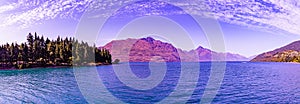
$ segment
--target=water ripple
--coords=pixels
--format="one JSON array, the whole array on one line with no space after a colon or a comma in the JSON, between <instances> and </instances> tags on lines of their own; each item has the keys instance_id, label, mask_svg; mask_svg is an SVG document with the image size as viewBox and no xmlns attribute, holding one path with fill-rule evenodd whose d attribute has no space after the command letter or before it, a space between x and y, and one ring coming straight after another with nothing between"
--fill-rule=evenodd
<instances>
[{"instance_id":1,"label":"water ripple","mask_svg":"<svg viewBox=\"0 0 300 104\"><path fill-rule=\"evenodd\" d=\"M278 63L250 63L228 62L223 82L217 94L212 103L220 104L227 103L300 103L300 64ZM47 68L43 69L35 69L16 71L0 71L0 103L87 103L80 92L73 74L73 69L69 68L58 68L56 69ZM138 101L149 101L147 103L153 103L169 92L171 86L173 86L175 81L179 76L174 75L168 79L160 88L151 92L135 91L130 90L123 84L117 84L108 79L104 84L108 86L111 91L116 92L115 95L133 102ZM183 99L190 98L189 103L196 103L200 101L208 79L210 75L210 69L211 65L208 61L207 63L200 63L200 72L198 83L196 89L185 89L185 91L194 91L193 95L178 94L177 96L173 96L171 101L168 103L177 103L182 102ZM113 75L112 67L108 66L98 66L99 75L104 75L103 78L109 78L112 73ZM199 70L194 68L193 65L199 63L188 63L182 65L183 69L188 70ZM182 84L188 88L195 82L191 81L187 81ZM138 67L141 70L149 65L140 63ZM171 67L170 71L175 73L178 72L178 67ZM89 68L86 67L78 70L89 71ZM136 71L136 74L143 74L143 71ZM93 85L94 82L90 81L85 81ZM129 97L133 93L137 97ZM122 63L118 65L122 67ZM127 80L135 81L131 79L127 79ZM102 99L94 99L98 101ZM177 63L170 63L173 64L179 64Z\"/></svg>"}]
</instances>

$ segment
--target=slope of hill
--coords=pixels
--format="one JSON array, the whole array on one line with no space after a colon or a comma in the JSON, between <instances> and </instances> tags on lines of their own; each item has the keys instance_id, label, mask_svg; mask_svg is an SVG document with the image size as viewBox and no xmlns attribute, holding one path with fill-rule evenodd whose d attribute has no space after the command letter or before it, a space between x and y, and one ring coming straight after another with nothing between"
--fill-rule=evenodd
<instances>
[{"instance_id":1,"label":"slope of hill","mask_svg":"<svg viewBox=\"0 0 300 104\"><path fill-rule=\"evenodd\" d=\"M292 43L280 48L276 49L272 51L266 52L259 55L250 61L257 62L300 62L300 41L296 41Z\"/></svg>"},{"instance_id":2,"label":"slope of hill","mask_svg":"<svg viewBox=\"0 0 300 104\"><path fill-rule=\"evenodd\" d=\"M123 62L147 62L151 61L158 62L192 62L207 61L211 61L211 56L214 55L216 56L227 55L226 58L227 61L248 61L248 59L247 58L237 54L225 53L218 53L202 47L200 45L197 49L188 51L183 50L175 47L171 44L169 43L161 42L160 40L156 40L150 37L145 38L137 39L115 40L110 42L104 46L102 47L108 49L112 55L112 60L119 59Z\"/></svg>"},{"instance_id":3,"label":"slope of hill","mask_svg":"<svg viewBox=\"0 0 300 104\"><path fill-rule=\"evenodd\" d=\"M253 59L259 55L254 55L249 57L247 58L249 59Z\"/></svg>"}]
</instances>

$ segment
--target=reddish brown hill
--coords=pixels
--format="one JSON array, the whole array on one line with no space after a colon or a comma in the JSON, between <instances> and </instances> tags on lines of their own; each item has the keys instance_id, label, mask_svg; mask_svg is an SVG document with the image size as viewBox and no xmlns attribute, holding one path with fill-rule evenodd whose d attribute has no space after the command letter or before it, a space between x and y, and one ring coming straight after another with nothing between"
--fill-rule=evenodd
<instances>
[{"instance_id":1,"label":"reddish brown hill","mask_svg":"<svg viewBox=\"0 0 300 104\"><path fill-rule=\"evenodd\" d=\"M294 42L283 47L276 49L275 50L263 53L257 56L253 59L250 61L257 62L300 62L300 41L295 41L297 42Z\"/></svg>"},{"instance_id":2,"label":"reddish brown hill","mask_svg":"<svg viewBox=\"0 0 300 104\"><path fill-rule=\"evenodd\" d=\"M147 62L151 61L160 62L179 62L180 60L179 55L176 48L172 45L171 44L162 42L158 40L154 40L153 38L150 37L139 39L131 39L112 41L103 47L107 49L111 52L113 60L115 59L119 59L124 62L130 61L131 62Z\"/></svg>"}]
</instances>

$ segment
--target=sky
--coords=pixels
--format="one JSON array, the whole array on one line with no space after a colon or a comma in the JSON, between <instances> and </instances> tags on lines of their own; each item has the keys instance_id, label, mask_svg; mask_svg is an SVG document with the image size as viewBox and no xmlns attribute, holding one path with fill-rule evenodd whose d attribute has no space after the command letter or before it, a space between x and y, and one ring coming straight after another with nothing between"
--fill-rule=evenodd
<instances>
[{"instance_id":1,"label":"sky","mask_svg":"<svg viewBox=\"0 0 300 104\"><path fill-rule=\"evenodd\" d=\"M138 2L131 0L98 1L92 0L0 0L0 44L15 42L26 42L26 37L29 32L36 32L40 35L54 39L59 35L62 37L77 37L84 40L87 39L99 46L101 46L112 40L131 38L138 38L150 36L163 41L168 42L179 48L186 50L194 49L201 46L217 51L212 48L208 37L215 37L207 33L205 29L216 29L216 31L221 31L224 40L219 43L224 45L227 52L240 54L248 57L278 48L300 39L300 3L295 0L198 0L180 0L142 1ZM210 25L212 21L217 21L219 25Z\"/></svg>"}]
</instances>

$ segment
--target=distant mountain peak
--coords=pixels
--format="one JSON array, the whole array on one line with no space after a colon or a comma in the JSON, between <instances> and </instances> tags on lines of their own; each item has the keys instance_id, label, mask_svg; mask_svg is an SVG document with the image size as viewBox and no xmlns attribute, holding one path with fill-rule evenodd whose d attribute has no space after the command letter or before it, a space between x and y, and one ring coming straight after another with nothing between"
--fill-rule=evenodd
<instances>
[{"instance_id":1,"label":"distant mountain peak","mask_svg":"<svg viewBox=\"0 0 300 104\"><path fill-rule=\"evenodd\" d=\"M202 46L198 46L196 49L196 50L203 49L204 49Z\"/></svg>"},{"instance_id":2,"label":"distant mountain peak","mask_svg":"<svg viewBox=\"0 0 300 104\"><path fill-rule=\"evenodd\" d=\"M141 38L140 40L152 41L156 40L155 39L151 37L147 37L145 38Z\"/></svg>"}]
</instances>

